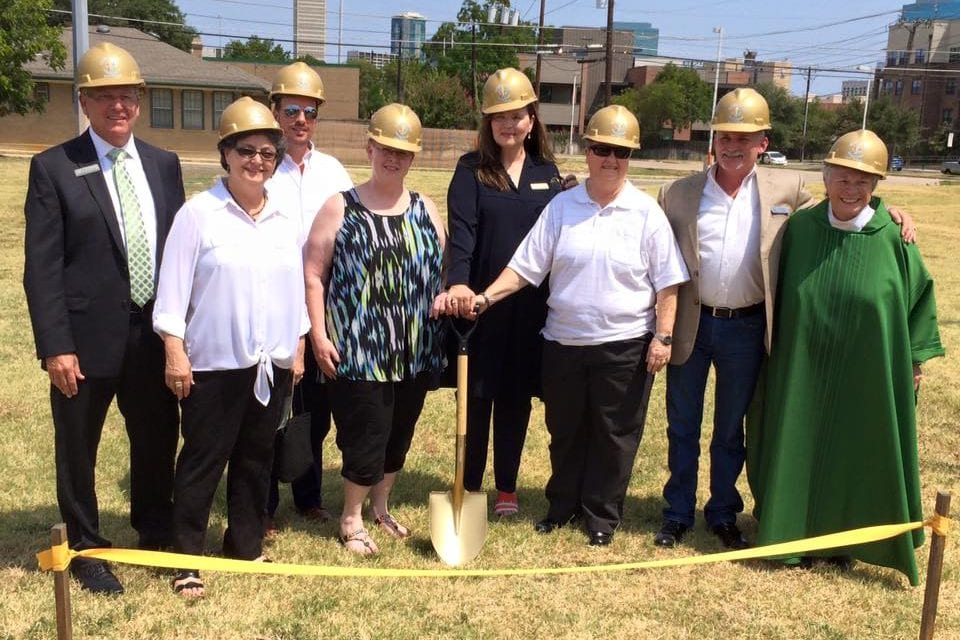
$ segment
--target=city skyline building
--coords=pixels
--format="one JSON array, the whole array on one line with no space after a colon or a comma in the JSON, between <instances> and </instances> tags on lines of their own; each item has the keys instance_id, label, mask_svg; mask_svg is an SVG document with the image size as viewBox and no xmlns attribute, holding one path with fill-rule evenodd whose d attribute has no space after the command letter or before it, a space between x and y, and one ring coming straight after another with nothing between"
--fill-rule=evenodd
<instances>
[{"instance_id":1,"label":"city skyline building","mask_svg":"<svg viewBox=\"0 0 960 640\"><path fill-rule=\"evenodd\" d=\"M414 12L405 12L391 18L391 53L396 56L401 55L405 59L423 59L423 44L426 38L426 18L421 14Z\"/></svg>"},{"instance_id":2,"label":"city skyline building","mask_svg":"<svg viewBox=\"0 0 960 640\"><path fill-rule=\"evenodd\" d=\"M659 34L659 29L654 27L650 22L633 22L613 21L613 27L615 30L626 31L631 31L634 35L634 56L658 56Z\"/></svg>"},{"instance_id":3,"label":"city skyline building","mask_svg":"<svg viewBox=\"0 0 960 640\"><path fill-rule=\"evenodd\" d=\"M294 0L293 8L294 16L293 26L294 36L293 57L298 58L309 55L321 61L325 60L326 23L326 0Z\"/></svg>"}]
</instances>

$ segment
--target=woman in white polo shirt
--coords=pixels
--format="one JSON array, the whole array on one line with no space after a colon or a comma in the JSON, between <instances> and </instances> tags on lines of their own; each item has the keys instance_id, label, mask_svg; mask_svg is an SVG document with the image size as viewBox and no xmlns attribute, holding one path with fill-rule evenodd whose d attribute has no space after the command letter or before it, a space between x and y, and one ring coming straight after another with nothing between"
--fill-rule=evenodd
<instances>
[{"instance_id":1,"label":"woman in white polo shirt","mask_svg":"<svg viewBox=\"0 0 960 640\"><path fill-rule=\"evenodd\" d=\"M653 198L635 188L626 178L631 150L639 147L639 125L632 113L617 104L598 111L590 120L586 133L589 177L584 184L555 196L498 278L475 301L481 311L527 285L537 286L549 275L550 294L544 334L543 389L547 428L551 436L550 450L552 473L545 489L550 510L534 528L542 534L582 519L592 546L608 546L621 520L623 502L643 429L653 376L669 362L678 286L689 278L667 219Z\"/></svg>"}]
</instances>

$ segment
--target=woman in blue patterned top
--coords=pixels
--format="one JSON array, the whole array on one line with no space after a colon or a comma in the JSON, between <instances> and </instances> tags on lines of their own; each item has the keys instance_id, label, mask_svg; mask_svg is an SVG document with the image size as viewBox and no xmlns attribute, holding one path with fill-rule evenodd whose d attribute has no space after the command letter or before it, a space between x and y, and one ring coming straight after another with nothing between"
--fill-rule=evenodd
<instances>
[{"instance_id":1,"label":"woman in blue patterned top","mask_svg":"<svg viewBox=\"0 0 960 640\"><path fill-rule=\"evenodd\" d=\"M441 323L431 316L432 303L442 290L445 232L437 208L429 198L406 189L404 179L420 146L421 123L415 113L404 105L390 104L373 114L368 130L367 154L373 170L369 181L329 199L318 214L308 238L305 272L313 349L320 368L329 381L331 406L337 429L336 443L343 455L344 504L339 523L341 543L351 552L369 556L379 551L362 521L362 505L369 495L374 522L387 535L405 539L411 532L391 516L386 503L398 472L402 468L431 379L444 368Z\"/></svg>"}]
</instances>

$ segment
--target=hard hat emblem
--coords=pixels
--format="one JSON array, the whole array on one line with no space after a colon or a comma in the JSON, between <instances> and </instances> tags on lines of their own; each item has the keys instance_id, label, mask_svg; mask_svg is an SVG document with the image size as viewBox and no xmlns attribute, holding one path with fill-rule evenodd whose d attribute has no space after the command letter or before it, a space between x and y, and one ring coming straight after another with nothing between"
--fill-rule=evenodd
<instances>
[{"instance_id":1,"label":"hard hat emblem","mask_svg":"<svg viewBox=\"0 0 960 640\"><path fill-rule=\"evenodd\" d=\"M400 122L397 126L395 133L395 139L402 140L406 141L410 135L411 129L408 123L404 122Z\"/></svg>"},{"instance_id":2,"label":"hard hat emblem","mask_svg":"<svg viewBox=\"0 0 960 640\"><path fill-rule=\"evenodd\" d=\"M109 78L114 78L119 76L119 62L117 58L113 57L103 58L102 65L104 77Z\"/></svg>"},{"instance_id":3,"label":"hard hat emblem","mask_svg":"<svg viewBox=\"0 0 960 640\"><path fill-rule=\"evenodd\" d=\"M849 146L846 154L847 158L855 161L862 162L864 157L865 150L862 144L858 142L853 144Z\"/></svg>"},{"instance_id":4,"label":"hard hat emblem","mask_svg":"<svg viewBox=\"0 0 960 640\"><path fill-rule=\"evenodd\" d=\"M309 88L309 83L308 78L304 76L300 76L297 81L297 87L303 89Z\"/></svg>"},{"instance_id":5,"label":"hard hat emblem","mask_svg":"<svg viewBox=\"0 0 960 640\"><path fill-rule=\"evenodd\" d=\"M498 85L496 90L496 94L500 102L507 102L511 100L511 95L509 87L503 84Z\"/></svg>"},{"instance_id":6,"label":"hard hat emblem","mask_svg":"<svg viewBox=\"0 0 960 640\"><path fill-rule=\"evenodd\" d=\"M618 120L613 123L611 130L611 136L619 138L625 138L627 133L627 123L622 120Z\"/></svg>"},{"instance_id":7,"label":"hard hat emblem","mask_svg":"<svg viewBox=\"0 0 960 640\"><path fill-rule=\"evenodd\" d=\"M738 123L743 121L744 116L743 111L743 106L738 103L733 106L731 110L729 120L731 122Z\"/></svg>"}]
</instances>

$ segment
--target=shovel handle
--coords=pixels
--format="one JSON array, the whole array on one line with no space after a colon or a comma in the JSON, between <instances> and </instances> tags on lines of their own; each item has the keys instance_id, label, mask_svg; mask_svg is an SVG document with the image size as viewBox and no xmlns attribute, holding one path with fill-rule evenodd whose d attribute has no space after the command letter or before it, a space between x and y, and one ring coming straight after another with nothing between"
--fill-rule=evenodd
<instances>
[{"instance_id":1,"label":"shovel handle","mask_svg":"<svg viewBox=\"0 0 960 640\"><path fill-rule=\"evenodd\" d=\"M456 399L457 403L456 420L455 476L452 494L452 500L454 523L454 529L458 534L460 529L460 519L464 497L464 475L467 422L468 342L471 335L476 328L477 324L474 320L468 329L462 332L457 327L455 322L451 318L450 327L458 339L457 374L457 384Z\"/></svg>"}]
</instances>

